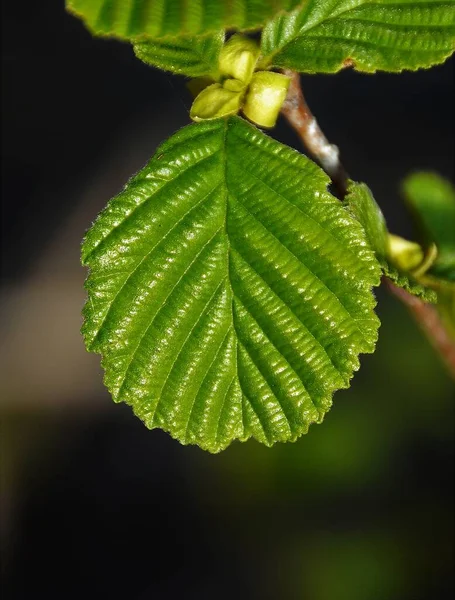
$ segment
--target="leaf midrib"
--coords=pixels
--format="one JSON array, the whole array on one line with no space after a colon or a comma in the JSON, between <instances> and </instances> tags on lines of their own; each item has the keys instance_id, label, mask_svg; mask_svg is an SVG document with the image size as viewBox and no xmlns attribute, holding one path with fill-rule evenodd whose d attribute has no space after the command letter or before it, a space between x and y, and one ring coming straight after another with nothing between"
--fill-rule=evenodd
<instances>
[{"instance_id":1,"label":"leaf midrib","mask_svg":"<svg viewBox=\"0 0 455 600\"><path fill-rule=\"evenodd\" d=\"M234 367L235 371L234 377L237 381L242 394L242 418L243 430L242 435L246 434L244 424L245 420L243 399L251 403L248 399L243 388L239 374L240 369L239 358L239 345L245 346L241 343L239 334L236 325L236 320L234 314L234 304L235 294L230 277L231 267L230 263L231 247L230 237L228 232L229 190L228 186L227 169L228 164L227 157L227 138L229 131L229 119L225 119L224 123L223 140L221 153L222 153L224 169L223 172L225 214L224 215L224 233L226 240L227 258L226 256L227 271L228 275L227 279L229 287L230 297L231 321L233 330L236 336L235 345ZM279 398L275 394L267 379L266 375L259 371L270 388L286 419L290 428L290 421ZM295 373L303 388L314 406L313 400L305 384L297 373ZM219 428L219 421L217 425L217 431ZM248 350L245 347L245 351L249 354ZM220 411L220 419L221 417L222 411ZM232 385L231 382L229 389Z\"/></svg>"},{"instance_id":2,"label":"leaf midrib","mask_svg":"<svg viewBox=\"0 0 455 600\"><path fill-rule=\"evenodd\" d=\"M280 399L275 393L266 376L258 367L245 346L240 340L240 336L236 327L236 322L234 314L234 302L236 295L232 285L230 276L231 268L230 262L231 251L236 250L231 244L230 237L228 231L228 213L230 205L229 198L229 193L234 199L235 195L231 193L228 186L227 169L228 164L226 150L230 119L226 119L224 124L223 141L222 147L224 168L223 177L224 175L225 203L225 228L224 230L226 238L228 279L231 298L231 318L232 326L236 336L235 349L235 373L242 395L242 423L244 423L244 409L243 398L252 405L245 393L239 375L240 368L238 355L239 345L242 346L253 361L267 385L271 390L285 417L292 434L291 422L286 412ZM267 338L299 380L308 398L315 409L319 409L305 383L300 376L294 369L287 359L270 339L267 334L263 332ZM328 357L339 377L344 377L333 363L324 346L317 340L320 346ZM275 193L281 197L285 198L273 189L268 186L271 192ZM260 421L260 417L252 406L252 408ZM255 220L262 225L256 218L252 215ZM356 322L350 315L351 321ZM243 205L237 198L236 201ZM262 327L258 324L262 332ZM306 325L304 329L308 330ZM243 305L242 301L238 299L241 303ZM311 218L312 221L317 222Z\"/></svg>"}]
</instances>

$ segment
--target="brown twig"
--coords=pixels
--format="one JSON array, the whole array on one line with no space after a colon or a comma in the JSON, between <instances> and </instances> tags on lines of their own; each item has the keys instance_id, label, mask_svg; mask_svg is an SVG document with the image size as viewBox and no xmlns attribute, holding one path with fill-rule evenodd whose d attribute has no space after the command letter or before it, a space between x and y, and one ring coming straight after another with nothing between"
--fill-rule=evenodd
<instances>
[{"instance_id":1,"label":"brown twig","mask_svg":"<svg viewBox=\"0 0 455 600\"><path fill-rule=\"evenodd\" d=\"M403 289L394 285L390 280L384 277L383 280L390 292L398 298L406 306L417 322L434 348L438 353L443 361L452 377L455 378L455 343L448 333L435 307L414 296Z\"/></svg>"},{"instance_id":2,"label":"brown twig","mask_svg":"<svg viewBox=\"0 0 455 600\"><path fill-rule=\"evenodd\" d=\"M284 74L288 75L291 79L287 97L281 111L291 126L298 134L311 156L318 161L326 173L330 176L339 198L344 200L347 190L348 176L339 158L339 149L334 145L329 143L308 106L303 95L300 84L300 75L296 72L289 70L283 70ZM398 298L405 304L433 346L439 354L451 374L455 379L455 343L451 338L444 326L436 309L431 305L412 295L403 289L396 286L387 278L383 278L390 292Z\"/></svg>"},{"instance_id":3,"label":"brown twig","mask_svg":"<svg viewBox=\"0 0 455 600\"><path fill-rule=\"evenodd\" d=\"M329 142L322 131L307 104L303 95L300 84L300 77L298 73L287 69L282 72L289 76L291 80L287 96L281 111L291 126L298 134L311 156L318 161L326 173L330 176L339 198L343 199L346 194L348 176L339 158L339 151L337 147Z\"/></svg>"}]
</instances>

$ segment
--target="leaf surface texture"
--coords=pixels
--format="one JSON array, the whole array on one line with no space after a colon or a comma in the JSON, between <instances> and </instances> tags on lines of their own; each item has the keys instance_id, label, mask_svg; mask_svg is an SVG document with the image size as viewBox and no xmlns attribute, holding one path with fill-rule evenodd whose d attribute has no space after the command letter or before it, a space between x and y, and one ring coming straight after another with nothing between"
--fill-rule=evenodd
<instances>
[{"instance_id":1,"label":"leaf surface texture","mask_svg":"<svg viewBox=\"0 0 455 600\"><path fill-rule=\"evenodd\" d=\"M372 286L379 284L380 268L360 226L341 203L327 192L328 177L309 159L271 139L239 117L188 125L163 144L148 164L105 209L85 237L82 252L82 262L90 267L83 331L88 349L102 354L106 384L116 401L128 403L149 428L160 427L185 444L195 444L216 453L235 439L245 440L252 436L265 444L296 439L314 422L319 422L331 405L333 391L347 386L358 365L358 353L373 351L379 322L374 313Z\"/></svg>"},{"instance_id":2,"label":"leaf surface texture","mask_svg":"<svg viewBox=\"0 0 455 600\"><path fill-rule=\"evenodd\" d=\"M347 66L352 66L357 70L365 72L385 71L398 72L404 69L412 70L431 66L442 62L453 52L455 45L455 0L309 0L289 15L279 15L265 27L262 37L262 54L275 66L285 67L304 72L335 72Z\"/></svg>"},{"instance_id":3,"label":"leaf surface texture","mask_svg":"<svg viewBox=\"0 0 455 600\"><path fill-rule=\"evenodd\" d=\"M153 66L178 74L194 77L210 75L215 79L218 75L218 57L224 42L224 32L223 30L212 35L203 37L182 37L143 40L133 44L135 55L144 62Z\"/></svg>"}]
</instances>

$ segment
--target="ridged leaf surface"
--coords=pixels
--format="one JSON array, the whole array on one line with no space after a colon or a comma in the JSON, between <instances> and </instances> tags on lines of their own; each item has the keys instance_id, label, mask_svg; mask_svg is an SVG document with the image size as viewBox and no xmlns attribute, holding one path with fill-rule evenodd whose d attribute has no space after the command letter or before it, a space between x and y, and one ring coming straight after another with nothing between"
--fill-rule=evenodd
<instances>
[{"instance_id":1,"label":"ridged leaf surface","mask_svg":"<svg viewBox=\"0 0 455 600\"><path fill-rule=\"evenodd\" d=\"M372 72L379 70L397 72L406 69L413 70L430 66L442 62L453 52L455 44L455 0L307 0L302 6L288 15L279 15L265 27L262 37L262 53L275 66L286 67L303 72L335 72L347 66L352 66L359 71Z\"/></svg>"},{"instance_id":2,"label":"ridged leaf surface","mask_svg":"<svg viewBox=\"0 0 455 600\"><path fill-rule=\"evenodd\" d=\"M300 0L126 0L67 0L67 8L82 19L94 34L114 36L127 39L143 36L157 37L183 35L203 35L209 32L227 28L248 29L259 27L282 10L289 10L297 6Z\"/></svg>"},{"instance_id":3,"label":"ridged leaf surface","mask_svg":"<svg viewBox=\"0 0 455 600\"><path fill-rule=\"evenodd\" d=\"M215 79L218 75L218 57L224 42L224 30L211 35L203 37L182 37L143 40L134 44L134 51L137 57L146 63L159 68L179 74L194 77L210 75Z\"/></svg>"},{"instance_id":4,"label":"ridged leaf surface","mask_svg":"<svg viewBox=\"0 0 455 600\"><path fill-rule=\"evenodd\" d=\"M187 126L162 145L146 167L130 180L123 192L111 201L85 237L82 252L82 262L90 267L83 331L87 348L103 355L105 381L115 401L128 403L149 428L161 427L185 444L192 443L216 453L236 438L244 441L251 436L266 444L298 438L312 422L319 422L331 404L334 390L347 387L354 370L358 369L358 353L373 351L379 322L373 311L375 301L371 287L379 284L380 268L367 243L363 229L339 201L327 192L328 177L312 161L271 139L238 117Z\"/></svg>"}]
</instances>

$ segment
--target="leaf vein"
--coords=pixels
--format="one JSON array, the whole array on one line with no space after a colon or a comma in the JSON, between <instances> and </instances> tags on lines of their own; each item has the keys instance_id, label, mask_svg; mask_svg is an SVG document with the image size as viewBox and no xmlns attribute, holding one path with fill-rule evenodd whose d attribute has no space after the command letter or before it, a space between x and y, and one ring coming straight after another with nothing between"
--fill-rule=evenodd
<instances>
[{"instance_id":1,"label":"leaf vein","mask_svg":"<svg viewBox=\"0 0 455 600\"><path fill-rule=\"evenodd\" d=\"M160 404L165 392L166 386L180 356L184 354L186 345L194 331L202 319L209 311L213 300L224 283L226 282L227 276L215 286L215 290L205 304L197 319L190 329L186 337L182 342L181 346L170 367L162 386L158 403L155 408L154 413L155 415Z\"/></svg>"},{"instance_id":2,"label":"leaf vein","mask_svg":"<svg viewBox=\"0 0 455 600\"><path fill-rule=\"evenodd\" d=\"M151 195L150 195L134 207L132 211L123 218L121 222L106 233L103 238L99 240L97 244L84 257L84 261L87 265L88 260L93 257L94 253L98 250L101 244L105 245L107 241L114 232L121 231L125 226L135 215L140 208L146 206L154 197L157 192L163 190L169 185L175 184L178 180L196 167L201 165L203 162L212 158L220 151L218 150L213 152L193 163L186 169L178 172L176 176L171 179L162 179L163 185L158 188L153 190ZM148 175L144 175L141 179L134 180L134 186L143 183L148 179ZM120 193L123 194L129 190L128 186ZM106 216L105 213L101 213L97 220L102 216ZM151 161L156 161L155 156ZM110 207L108 206L105 211L108 211ZM152 176L155 177L155 176L152 172ZM219 183L215 188L218 187Z\"/></svg>"},{"instance_id":3,"label":"leaf vein","mask_svg":"<svg viewBox=\"0 0 455 600\"><path fill-rule=\"evenodd\" d=\"M236 201L247 211L258 224L262 227L290 254L316 279L321 283L321 284L335 300L350 319L355 328L360 334L364 340L365 336L358 326L354 317L333 290L332 291L326 282L325 282L313 271L290 249L268 228L254 215L252 214L244 204L237 199Z\"/></svg>"},{"instance_id":4,"label":"leaf vein","mask_svg":"<svg viewBox=\"0 0 455 600\"><path fill-rule=\"evenodd\" d=\"M144 262L149 258L156 248L166 240L175 230L192 212L197 210L204 202L220 185L219 183L218 185L208 191L196 204L191 206L189 210L185 212L181 218L173 224L169 230L161 237L158 240L154 245L141 259L122 284L112 299L103 320L99 326L96 334L91 343L91 348L97 340L100 333L110 314L115 302L135 274Z\"/></svg>"},{"instance_id":5,"label":"leaf vein","mask_svg":"<svg viewBox=\"0 0 455 600\"><path fill-rule=\"evenodd\" d=\"M206 370L203 378L202 378L192 402L188 416L183 437L186 442L187 439L188 431L191 419L196 402L200 394L206 380L213 366L217 360L219 356L221 350L229 334L232 330L232 324L227 330L225 334L220 342L212 360Z\"/></svg>"},{"instance_id":6,"label":"leaf vein","mask_svg":"<svg viewBox=\"0 0 455 600\"><path fill-rule=\"evenodd\" d=\"M340 371L334 363L326 348L323 344L308 327L308 326L298 315L279 295L270 285L259 272L254 269L246 259L239 251L239 250L232 246L231 248L246 265L258 276L274 296L281 302L283 307L294 317L297 319L300 324L304 327L305 331L309 334L322 350L324 352L333 368L339 375Z\"/></svg>"},{"instance_id":7,"label":"leaf vein","mask_svg":"<svg viewBox=\"0 0 455 600\"><path fill-rule=\"evenodd\" d=\"M152 319L145 331L140 337L137 345L133 352L124 375L123 380L116 398L120 398L130 369L144 339L150 330L160 312L174 292L186 274L195 263L206 248L214 239L221 229L218 229L215 233L202 247L193 258L183 272L179 278L174 284Z\"/></svg>"},{"instance_id":8,"label":"leaf vein","mask_svg":"<svg viewBox=\"0 0 455 600\"><path fill-rule=\"evenodd\" d=\"M300 382L302 385L304 391L312 403L315 408L319 408L315 404L313 400L306 387L305 383L300 376L295 370L286 357L273 341L263 328L259 323L251 311L242 301L238 296L234 294L234 298L240 303L243 308L250 316L256 324L271 345L277 352L282 358L286 364Z\"/></svg>"},{"instance_id":9,"label":"leaf vein","mask_svg":"<svg viewBox=\"0 0 455 600\"><path fill-rule=\"evenodd\" d=\"M282 402L276 395L271 384L262 370L245 345L239 338L238 343L244 350L251 361L270 390L271 394L272 394L281 410L282 413L286 420L290 433L292 433L293 429L291 425L291 421L286 412L283 406ZM240 382L242 389L243 394L243 387ZM255 411L259 418L259 414Z\"/></svg>"}]
</instances>

